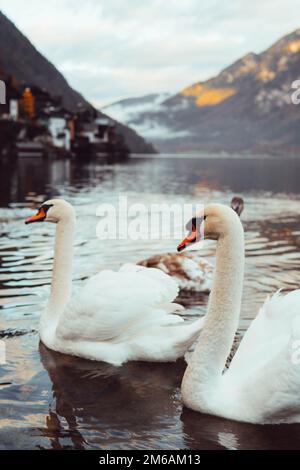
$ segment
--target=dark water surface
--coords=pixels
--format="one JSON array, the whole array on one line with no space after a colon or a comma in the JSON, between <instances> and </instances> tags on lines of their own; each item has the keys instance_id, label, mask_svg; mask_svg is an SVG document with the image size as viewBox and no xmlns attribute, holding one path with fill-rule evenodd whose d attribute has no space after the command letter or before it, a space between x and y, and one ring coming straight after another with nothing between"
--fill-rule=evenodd
<instances>
[{"instance_id":1,"label":"dark water surface","mask_svg":"<svg viewBox=\"0 0 300 470\"><path fill-rule=\"evenodd\" d=\"M240 329L242 335L267 295L281 288L288 290L300 287L300 160L260 158L169 158L134 158L127 163L112 166L97 164L79 166L69 162L57 161L51 164L28 159L19 162L17 167L0 166L0 338L6 342L7 363L0 368L0 448L69 449L168 449L179 448L202 449L271 449L300 447L300 425L257 426L238 423L193 412L183 408L180 399L180 384L185 365L183 361L172 364L129 363L119 368L102 363L96 363L52 352L39 343L37 331L38 320L48 298L52 264L54 227L50 224L24 225L23 220L45 199L58 195L67 199L75 206L78 217L75 253L74 288L86 277L106 267L116 268L125 261L135 262L152 254L175 249L174 241L162 240L129 242L120 240L101 242L96 238L96 205L105 202L117 203L119 195L128 195L129 201L149 204L153 202L229 202L234 193L243 196L247 205L243 218L246 233L246 275ZM204 313L208 299L204 298L187 302L187 314L192 316ZM202 248L203 256L213 259L214 245L209 243Z\"/></svg>"}]
</instances>

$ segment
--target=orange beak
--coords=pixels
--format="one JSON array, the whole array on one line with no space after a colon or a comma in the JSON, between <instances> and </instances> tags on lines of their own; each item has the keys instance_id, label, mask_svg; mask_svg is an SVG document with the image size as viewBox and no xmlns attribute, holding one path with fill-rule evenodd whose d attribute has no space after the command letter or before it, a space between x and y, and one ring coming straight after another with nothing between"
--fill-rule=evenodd
<instances>
[{"instance_id":1,"label":"orange beak","mask_svg":"<svg viewBox=\"0 0 300 470\"><path fill-rule=\"evenodd\" d=\"M184 250L188 244L190 244L196 241L198 235L198 231L194 225L192 226L192 230L189 234L177 247L177 251L179 252Z\"/></svg>"},{"instance_id":2,"label":"orange beak","mask_svg":"<svg viewBox=\"0 0 300 470\"><path fill-rule=\"evenodd\" d=\"M46 217L46 213L44 209L44 208L41 207L38 211L37 214L30 217L25 220L25 224L29 224L35 222L39 222L43 221Z\"/></svg>"}]
</instances>

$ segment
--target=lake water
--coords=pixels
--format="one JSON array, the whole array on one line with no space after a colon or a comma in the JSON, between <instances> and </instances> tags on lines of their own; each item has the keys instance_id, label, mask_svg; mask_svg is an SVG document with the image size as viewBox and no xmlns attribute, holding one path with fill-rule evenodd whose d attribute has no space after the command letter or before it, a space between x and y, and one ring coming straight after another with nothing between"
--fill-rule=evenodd
<instances>
[{"instance_id":1,"label":"lake water","mask_svg":"<svg viewBox=\"0 0 300 470\"><path fill-rule=\"evenodd\" d=\"M256 157L217 158L157 157L133 158L126 163L113 165L99 164L79 165L62 161L50 163L23 159L16 167L0 166L0 337L6 344L7 363L0 366L0 449L130 449L271 449L300 447L300 425L257 426L234 422L193 412L182 407L180 396L180 383L185 367L183 359L174 364L128 363L118 368L107 364L92 362L52 352L39 343L37 331L38 320L48 298L51 276L54 227L50 224L34 224L26 227L23 222L44 199L59 195L75 205L78 218L75 253L74 287L78 286L82 279L106 267L116 268L126 261L135 262L155 253L175 250L176 242L169 240L135 241L99 241L96 236L96 207L103 202L117 203L119 195L127 195L130 202L140 202L148 205L152 202L216 202L228 203L234 194L245 198L245 211L242 218L246 233L246 274L240 326L240 334L245 331L267 294L281 288L288 290L300 287L300 159ZM187 315L191 317L204 314L208 300L206 296L186 302ZM204 256L213 260L215 245L207 242L201 250Z\"/></svg>"}]
</instances>

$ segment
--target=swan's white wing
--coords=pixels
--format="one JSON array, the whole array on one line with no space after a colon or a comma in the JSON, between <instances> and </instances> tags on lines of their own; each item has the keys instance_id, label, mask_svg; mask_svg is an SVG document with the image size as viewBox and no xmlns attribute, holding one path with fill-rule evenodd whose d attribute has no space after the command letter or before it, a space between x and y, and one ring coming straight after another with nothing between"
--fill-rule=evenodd
<instances>
[{"instance_id":1,"label":"swan's white wing","mask_svg":"<svg viewBox=\"0 0 300 470\"><path fill-rule=\"evenodd\" d=\"M227 407L231 418L240 419L252 422L263 423L300 422L300 289L284 296L278 293L266 301L245 335L236 353L228 370L223 377L223 387L220 405L227 397L232 407Z\"/></svg>"},{"instance_id":2,"label":"swan's white wing","mask_svg":"<svg viewBox=\"0 0 300 470\"><path fill-rule=\"evenodd\" d=\"M130 264L128 263L121 267L119 272L124 273L129 273L136 272L149 278L156 281L160 286L161 293L165 293L166 298L166 302L171 302L177 297L179 289L177 282L168 275L159 269L155 268L149 268L139 265Z\"/></svg>"},{"instance_id":3,"label":"swan's white wing","mask_svg":"<svg viewBox=\"0 0 300 470\"><path fill-rule=\"evenodd\" d=\"M296 290L288 294L283 295L279 292L267 299L245 334L231 363L229 370L231 376L235 375L240 379L255 373L259 369L263 368L281 353L300 332L298 327L300 322L300 290Z\"/></svg>"},{"instance_id":4,"label":"swan's white wing","mask_svg":"<svg viewBox=\"0 0 300 470\"><path fill-rule=\"evenodd\" d=\"M97 341L127 341L139 332L156 325L168 325L184 321L180 317L168 314L172 309L170 305L176 296L178 291L176 283L165 274L157 270L126 265L117 272L111 271L103 271L89 279L86 283L73 298L67 306L64 313L59 321L56 332L57 337L64 340ZM175 304L173 311L177 308Z\"/></svg>"},{"instance_id":5,"label":"swan's white wing","mask_svg":"<svg viewBox=\"0 0 300 470\"><path fill-rule=\"evenodd\" d=\"M183 356L186 352L199 337L199 333L203 326L205 319L201 318L196 321L190 322L183 322L178 325L165 325L153 324L132 338L130 354L129 359L139 358L139 360L150 361L173 361Z\"/></svg>"}]
</instances>

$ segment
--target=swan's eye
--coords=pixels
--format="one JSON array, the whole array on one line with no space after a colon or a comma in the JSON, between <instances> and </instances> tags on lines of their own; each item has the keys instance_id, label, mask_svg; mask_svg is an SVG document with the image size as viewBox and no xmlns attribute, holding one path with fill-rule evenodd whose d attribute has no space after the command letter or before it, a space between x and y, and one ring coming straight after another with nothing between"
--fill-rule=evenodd
<instances>
[{"instance_id":1,"label":"swan's eye","mask_svg":"<svg viewBox=\"0 0 300 470\"><path fill-rule=\"evenodd\" d=\"M54 204L42 204L42 207L41 205L40 210L43 209L45 213L46 215L47 213L51 206L52 208Z\"/></svg>"},{"instance_id":2,"label":"swan's eye","mask_svg":"<svg viewBox=\"0 0 300 470\"><path fill-rule=\"evenodd\" d=\"M206 216L202 216L198 217L193 217L186 225L186 229L191 232L197 230L199 231L202 223L206 218Z\"/></svg>"}]
</instances>

